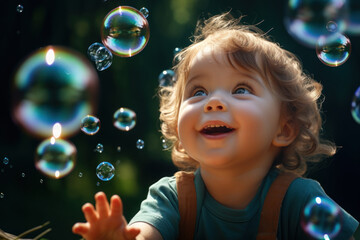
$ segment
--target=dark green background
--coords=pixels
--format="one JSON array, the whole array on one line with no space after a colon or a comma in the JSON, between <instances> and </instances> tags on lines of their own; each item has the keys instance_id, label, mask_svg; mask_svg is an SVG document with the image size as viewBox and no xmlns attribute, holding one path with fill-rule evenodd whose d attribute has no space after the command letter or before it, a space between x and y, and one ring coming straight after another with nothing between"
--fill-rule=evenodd
<instances>
[{"instance_id":1,"label":"dark green background","mask_svg":"<svg viewBox=\"0 0 360 240\"><path fill-rule=\"evenodd\" d=\"M309 175L319 181L330 196L356 218L360 220L360 179L360 125L353 120L350 113L350 103L356 89L360 84L359 70L360 62L360 36L349 36L352 43L352 55L345 64L336 68L327 67L318 60L314 51L299 44L287 33L283 23L285 0L239 0L235 1L201 0L104 1L98 0L6 0L1 3L1 51L1 77L0 160L7 156L10 161L9 165L3 165L0 161L0 191L6 195L0 201L0 229L16 234L49 220L52 231L45 236L49 239L80 239L71 233L71 226L78 221L83 221L81 209L82 204L89 201L93 203L93 194L100 190L110 195L120 194L124 203L124 213L128 220L137 211L140 201L146 197L148 185L165 175L172 175L176 170L172 165L169 152L163 151L160 140L158 113L158 100L156 92L160 72L171 67L174 48L187 46L197 20L201 16L220 13L231 9L234 15L246 14L245 22L253 24L264 20L259 26L284 48L293 52L302 60L305 70L324 85L324 93L326 97L323 107L325 136L342 147L335 157L323 164L322 168ZM34 166L34 151L41 140L23 132L11 119L11 77L19 63L28 55L39 48L49 45L64 45L86 55L88 45L100 41L100 26L105 15L111 10L120 5L127 5L139 9L144 6L149 10L150 38L148 45L141 53L131 58L122 58L114 56L113 65L108 69L98 73L100 81L98 108L96 115L100 118L102 126L100 132L93 136L88 136L80 132L69 139L76 145L78 151L77 164L71 174L59 180L49 179L39 173ZM112 114L120 107L129 107L137 113L138 119L136 127L131 132L121 132L112 126ZM95 168L102 160L114 163L117 172L113 180L95 185L99 181L95 174ZM138 150L134 144L139 137L145 141L144 150ZM93 151L97 143L104 144L104 152L100 154ZM22 4L25 8L21 14L16 11L17 4ZM116 147L121 146L123 151L117 152ZM21 177L21 173L25 173L25 177ZM79 177L80 171L84 176Z\"/></svg>"}]
</instances>

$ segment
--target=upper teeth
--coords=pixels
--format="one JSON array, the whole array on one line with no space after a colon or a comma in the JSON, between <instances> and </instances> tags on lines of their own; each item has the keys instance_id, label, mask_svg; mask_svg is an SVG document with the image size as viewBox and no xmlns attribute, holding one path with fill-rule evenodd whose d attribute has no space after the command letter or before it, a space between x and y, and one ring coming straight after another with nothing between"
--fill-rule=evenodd
<instances>
[{"instance_id":1,"label":"upper teeth","mask_svg":"<svg viewBox=\"0 0 360 240\"><path fill-rule=\"evenodd\" d=\"M209 125L205 127L205 129L209 128L222 127L227 127L224 125Z\"/></svg>"}]
</instances>

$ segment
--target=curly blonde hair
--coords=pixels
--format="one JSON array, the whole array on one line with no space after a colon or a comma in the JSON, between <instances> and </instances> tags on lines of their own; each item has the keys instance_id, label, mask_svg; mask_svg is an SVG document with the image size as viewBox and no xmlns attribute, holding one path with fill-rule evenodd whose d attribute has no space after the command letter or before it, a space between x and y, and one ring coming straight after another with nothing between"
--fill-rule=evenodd
<instances>
[{"instance_id":1,"label":"curly blonde hair","mask_svg":"<svg viewBox=\"0 0 360 240\"><path fill-rule=\"evenodd\" d=\"M185 84L187 79L191 62L198 52L209 46L216 47L216 51L222 51L227 57L228 61L234 68L242 67L259 73L267 86L282 101L282 115L288 117L297 129L298 133L294 141L288 146L283 148L281 152L274 161L274 165L283 170L290 171L303 175L307 169L307 162L319 162L322 158L334 155L336 151L335 145L331 142L320 138L320 134L322 122L320 111L323 98L321 94L322 85L303 72L301 63L295 55L288 51L281 48L278 44L271 41L268 36L255 26L241 24L241 18L235 18L229 13L224 13L198 22L191 44L176 55L174 59L179 62L173 67L177 77L176 83L172 86L163 87L159 89L161 130L163 136L172 142L172 160L177 167L184 170L195 170L199 164L187 154L180 144L177 132L177 124L179 111Z\"/></svg>"}]
</instances>

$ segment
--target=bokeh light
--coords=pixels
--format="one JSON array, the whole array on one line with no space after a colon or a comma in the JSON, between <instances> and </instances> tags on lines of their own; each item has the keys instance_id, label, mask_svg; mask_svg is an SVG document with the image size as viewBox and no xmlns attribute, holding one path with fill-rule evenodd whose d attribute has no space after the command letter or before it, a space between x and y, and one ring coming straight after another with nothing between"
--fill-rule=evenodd
<instances>
[{"instance_id":1,"label":"bokeh light","mask_svg":"<svg viewBox=\"0 0 360 240\"><path fill-rule=\"evenodd\" d=\"M360 34L360 1L358 0L348 0L349 4L349 8L348 6L349 11L346 24L347 24L346 29L347 34L358 35Z\"/></svg>"},{"instance_id":2,"label":"bokeh light","mask_svg":"<svg viewBox=\"0 0 360 240\"><path fill-rule=\"evenodd\" d=\"M359 124L360 124L360 85L355 92L353 99L351 103L351 113L354 120Z\"/></svg>"},{"instance_id":3,"label":"bokeh light","mask_svg":"<svg viewBox=\"0 0 360 240\"><path fill-rule=\"evenodd\" d=\"M81 131L88 135L93 135L97 133L100 129L100 121L97 117L90 115L86 115L81 121L80 128L81 126Z\"/></svg>"},{"instance_id":4,"label":"bokeh light","mask_svg":"<svg viewBox=\"0 0 360 240\"><path fill-rule=\"evenodd\" d=\"M51 142L49 138L40 143L36 150L35 165L38 170L45 175L54 178L61 178L65 176L71 172L75 166L76 156L77 151L75 146L70 142L66 140L62 139L56 139L55 142Z\"/></svg>"},{"instance_id":5,"label":"bokeh light","mask_svg":"<svg viewBox=\"0 0 360 240\"><path fill-rule=\"evenodd\" d=\"M115 173L115 169L113 165L111 163L107 162L103 162L99 164L96 169L96 174L99 179L103 181L108 181L112 179L114 177Z\"/></svg>"},{"instance_id":6,"label":"bokeh light","mask_svg":"<svg viewBox=\"0 0 360 240\"><path fill-rule=\"evenodd\" d=\"M118 108L120 109L116 110L113 116L113 125L118 129L124 131L129 131L135 127L136 123L136 114L133 110L126 108Z\"/></svg>"},{"instance_id":7,"label":"bokeh light","mask_svg":"<svg viewBox=\"0 0 360 240\"><path fill-rule=\"evenodd\" d=\"M323 36L319 38L316 47L316 53L318 57L321 62L328 66L335 67L339 66L343 64L347 61L350 56L351 52L351 43L348 37L340 33L336 33L335 35L329 38Z\"/></svg>"},{"instance_id":8,"label":"bokeh light","mask_svg":"<svg viewBox=\"0 0 360 240\"><path fill-rule=\"evenodd\" d=\"M346 28L347 5L345 0L288 0L287 2L284 21L285 22L285 26L290 35L296 39L299 42L308 47L315 48L318 38L322 36L330 37L335 33L328 30L326 26L330 22L335 23L337 27L337 32L343 32Z\"/></svg>"},{"instance_id":9,"label":"bokeh light","mask_svg":"<svg viewBox=\"0 0 360 240\"><path fill-rule=\"evenodd\" d=\"M342 218L341 211L338 205L337 205L329 199L321 197L316 197L309 202L305 207L301 219L301 225L304 231L313 237L317 239L323 239L330 238L330 239L338 234L341 228L342 224Z\"/></svg>"},{"instance_id":10,"label":"bokeh light","mask_svg":"<svg viewBox=\"0 0 360 240\"><path fill-rule=\"evenodd\" d=\"M46 138L52 136L52 127L58 121L62 126L62 136L67 137L79 131L79 123L83 116L95 112L98 87L98 77L96 71L91 64L85 57L70 49L58 46L49 46L39 49L33 53L21 63L14 75L13 84L13 104L12 109L13 119L25 130L36 137Z\"/></svg>"},{"instance_id":11,"label":"bokeh light","mask_svg":"<svg viewBox=\"0 0 360 240\"><path fill-rule=\"evenodd\" d=\"M147 19L141 12L134 8L129 6L119 6L108 13L105 17L102 25L101 34L102 42L112 53L121 57L130 57L135 55L142 51L145 47L149 39L150 35L149 25Z\"/></svg>"}]
</instances>

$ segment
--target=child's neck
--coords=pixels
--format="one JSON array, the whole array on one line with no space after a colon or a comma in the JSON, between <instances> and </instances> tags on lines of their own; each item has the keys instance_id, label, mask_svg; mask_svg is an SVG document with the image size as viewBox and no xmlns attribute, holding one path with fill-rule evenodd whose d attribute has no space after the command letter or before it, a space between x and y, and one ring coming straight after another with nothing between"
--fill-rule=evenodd
<instances>
[{"instance_id":1,"label":"child's neck","mask_svg":"<svg viewBox=\"0 0 360 240\"><path fill-rule=\"evenodd\" d=\"M244 209L251 201L255 196L264 178L267 174L271 166L268 167L256 168L249 171L245 171L240 173L232 169L222 170L200 169L203 180L206 186L207 190L213 198L224 206L236 209Z\"/></svg>"}]
</instances>

